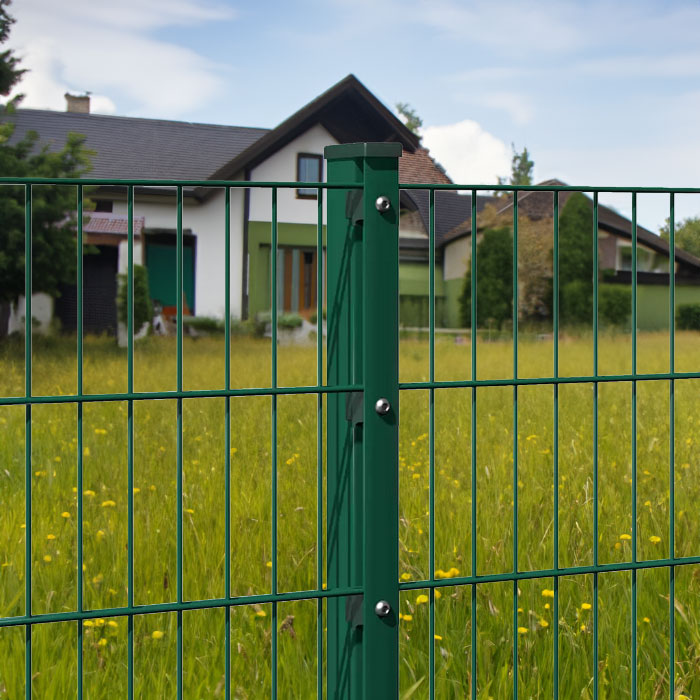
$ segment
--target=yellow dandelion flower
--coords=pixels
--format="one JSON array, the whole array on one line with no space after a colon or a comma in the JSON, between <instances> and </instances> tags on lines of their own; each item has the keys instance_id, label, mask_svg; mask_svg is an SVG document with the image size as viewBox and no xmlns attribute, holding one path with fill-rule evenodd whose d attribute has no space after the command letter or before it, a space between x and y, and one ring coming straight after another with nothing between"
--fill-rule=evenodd
<instances>
[{"instance_id":1,"label":"yellow dandelion flower","mask_svg":"<svg viewBox=\"0 0 700 700\"><path fill-rule=\"evenodd\" d=\"M231 447L230 450L231 457L232 456L238 451L236 447Z\"/></svg>"},{"instance_id":2,"label":"yellow dandelion flower","mask_svg":"<svg viewBox=\"0 0 700 700\"><path fill-rule=\"evenodd\" d=\"M133 493L136 494L140 493L140 488L138 487L134 487L133 489Z\"/></svg>"},{"instance_id":3,"label":"yellow dandelion flower","mask_svg":"<svg viewBox=\"0 0 700 700\"><path fill-rule=\"evenodd\" d=\"M580 629L581 632L585 632L586 630L586 626L585 624L581 624Z\"/></svg>"},{"instance_id":4,"label":"yellow dandelion flower","mask_svg":"<svg viewBox=\"0 0 700 700\"><path fill-rule=\"evenodd\" d=\"M620 542L616 542L614 546L615 549L617 550L621 549L621 545Z\"/></svg>"},{"instance_id":5,"label":"yellow dandelion flower","mask_svg":"<svg viewBox=\"0 0 700 700\"><path fill-rule=\"evenodd\" d=\"M99 618L95 620L95 624L97 627L101 627L104 626L105 622L105 620L101 618Z\"/></svg>"},{"instance_id":6,"label":"yellow dandelion flower","mask_svg":"<svg viewBox=\"0 0 700 700\"><path fill-rule=\"evenodd\" d=\"M47 536L47 540L51 541L56 539L56 536L52 534L48 534Z\"/></svg>"},{"instance_id":7,"label":"yellow dandelion flower","mask_svg":"<svg viewBox=\"0 0 700 700\"><path fill-rule=\"evenodd\" d=\"M650 543L657 544L661 542L661 538L658 536L654 535L649 538Z\"/></svg>"},{"instance_id":8,"label":"yellow dandelion flower","mask_svg":"<svg viewBox=\"0 0 700 700\"><path fill-rule=\"evenodd\" d=\"M257 610L255 614L256 617L263 618L267 616L267 613L263 610Z\"/></svg>"},{"instance_id":9,"label":"yellow dandelion flower","mask_svg":"<svg viewBox=\"0 0 700 700\"><path fill-rule=\"evenodd\" d=\"M97 585L101 583L104 579L103 575L102 573L98 573L97 575L92 578L92 583Z\"/></svg>"},{"instance_id":10,"label":"yellow dandelion flower","mask_svg":"<svg viewBox=\"0 0 700 700\"><path fill-rule=\"evenodd\" d=\"M646 502L645 500L644 506L651 508L652 504L651 505L651 501L647 500Z\"/></svg>"},{"instance_id":11,"label":"yellow dandelion flower","mask_svg":"<svg viewBox=\"0 0 700 700\"><path fill-rule=\"evenodd\" d=\"M399 617L400 619L405 621L409 622L413 620L413 616L410 614L401 614L400 612Z\"/></svg>"},{"instance_id":12,"label":"yellow dandelion flower","mask_svg":"<svg viewBox=\"0 0 700 700\"><path fill-rule=\"evenodd\" d=\"M39 471L35 471L35 476L37 477L41 477L46 476L46 471L40 470Z\"/></svg>"},{"instance_id":13,"label":"yellow dandelion flower","mask_svg":"<svg viewBox=\"0 0 700 700\"><path fill-rule=\"evenodd\" d=\"M550 609L550 604L548 603L546 603L544 607L546 611Z\"/></svg>"},{"instance_id":14,"label":"yellow dandelion flower","mask_svg":"<svg viewBox=\"0 0 700 700\"><path fill-rule=\"evenodd\" d=\"M519 634L523 635L528 633L528 629L524 627L518 627L518 634Z\"/></svg>"},{"instance_id":15,"label":"yellow dandelion flower","mask_svg":"<svg viewBox=\"0 0 700 700\"><path fill-rule=\"evenodd\" d=\"M102 507L115 507L116 505L115 501L111 500L107 500L102 502Z\"/></svg>"},{"instance_id":16,"label":"yellow dandelion flower","mask_svg":"<svg viewBox=\"0 0 700 700\"><path fill-rule=\"evenodd\" d=\"M624 541L628 541L632 539L631 535L624 533L619 536L619 539Z\"/></svg>"},{"instance_id":17,"label":"yellow dandelion flower","mask_svg":"<svg viewBox=\"0 0 700 700\"><path fill-rule=\"evenodd\" d=\"M265 563L267 568L272 568L272 563L273 562L269 561Z\"/></svg>"},{"instance_id":18,"label":"yellow dandelion flower","mask_svg":"<svg viewBox=\"0 0 700 700\"><path fill-rule=\"evenodd\" d=\"M117 594L117 592L115 589L111 588L108 589L108 594L112 596ZM116 623L115 624L116 626Z\"/></svg>"},{"instance_id":19,"label":"yellow dandelion flower","mask_svg":"<svg viewBox=\"0 0 700 700\"><path fill-rule=\"evenodd\" d=\"M98 645L103 647L107 645L107 639L103 637L98 641Z\"/></svg>"},{"instance_id":20,"label":"yellow dandelion flower","mask_svg":"<svg viewBox=\"0 0 700 700\"><path fill-rule=\"evenodd\" d=\"M532 434L526 437L526 441L536 440L538 436L536 434Z\"/></svg>"},{"instance_id":21,"label":"yellow dandelion flower","mask_svg":"<svg viewBox=\"0 0 700 700\"><path fill-rule=\"evenodd\" d=\"M517 610L518 613L523 613L523 608L520 608L520 606Z\"/></svg>"},{"instance_id":22,"label":"yellow dandelion flower","mask_svg":"<svg viewBox=\"0 0 700 700\"><path fill-rule=\"evenodd\" d=\"M435 634L434 637L435 640L438 641L442 641L443 639L443 637L437 634Z\"/></svg>"},{"instance_id":23,"label":"yellow dandelion flower","mask_svg":"<svg viewBox=\"0 0 700 700\"><path fill-rule=\"evenodd\" d=\"M554 598L554 590L548 589L544 589L541 594L543 597L550 598Z\"/></svg>"},{"instance_id":24,"label":"yellow dandelion flower","mask_svg":"<svg viewBox=\"0 0 700 700\"><path fill-rule=\"evenodd\" d=\"M651 623L650 618L646 617L644 617L643 620L644 623L649 624Z\"/></svg>"},{"instance_id":25,"label":"yellow dandelion flower","mask_svg":"<svg viewBox=\"0 0 700 700\"><path fill-rule=\"evenodd\" d=\"M545 620L542 617L539 621L539 625L543 628L545 628L549 626L549 623Z\"/></svg>"},{"instance_id":26,"label":"yellow dandelion flower","mask_svg":"<svg viewBox=\"0 0 700 700\"><path fill-rule=\"evenodd\" d=\"M157 640L161 640L164 636L164 632L163 632L159 630L154 630L151 635L152 639Z\"/></svg>"},{"instance_id":27,"label":"yellow dandelion flower","mask_svg":"<svg viewBox=\"0 0 700 700\"><path fill-rule=\"evenodd\" d=\"M591 604L587 603L583 603L581 606L581 610L586 611L590 611L592 607Z\"/></svg>"},{"instance_id":28,"label":"yellow dandelion flower","mask_svg":"<svg viewBox=\"0 0 700 700\"><path fill-rule=\"evenodd\" d=\"M66 511L65 511L61 513L61 517L67 519L71 517L70 513Z\"/></svg>"},{"instance_id":29,"label":"yellow dandelion flower","mask_svg":"<svg viewBox=\"0 0 700 700\"><path fill-rule=\"evenodd\" d=\"M118 623L114 620L109 620L107 623L108 626L112 628L118 628Z\"/></svg>"},{"instance_id":30,"label":"yellow dandelion flower","mask_svg":"<svg viewBox=\"0 0 700 700\"><path fill-rule=\"evenodd\" d=\"M96 532L96 537L100 542L105 536L105 532L101 529Z\"/></svg>"},{"instance_id":31,"label":"yellow dandelion flower","mask_svg":"<svg viewBox=\"0 0 700 700\"><path fill-rule=\"evenodd\" d=\"M460 481L456 479L454 480L453 481L453 485L458 488L460 485Z\"/></svg>"},{"instance_id":32,"label":"yellow dandelion flower","mask_svg":"<svg viewBox=\"0 0 700 700\"><path fill-rule=\"evenodd\" d=\"M421 478L421 474L419 473L414 473L412 476L413 479L417 479Z\"/></svg>"},{"instance_id":33,"label":"yellow dandelion flower","mask_svg":"<svg viewBox=\"0 0 700 700\"><path fill-rule=\"evenodd\" d=\"M435 594L435 599L437 599L441 598L442 595L440 591L439 590L435 590L434 596Z\"/></svg>"},{"instance_id":34,"label":"yellow dandelion flower","mask_svg":"<svg viewBox=\"0 0 700 700\"><path fill-rule=\"evenodd\" d=\"M455 567L451 567L447 573L447 574L446 578L450 578L454 577L459 576L460 572L460 570Z\"/></svg>"},{"instance_id":35,"label":"yellow dandelion flower","mask_svg":"<svg viewBox=\"0 0 700 700\"><path fill-rule=\"evenodd\" d=\"M185 512L189 514L193 514L195 513L194 509L190 508L186 508L185 511Z\"/></svg>"},{"instance_id":36,"label":"yellow dandelion flower","mask_svg":"<svg viewBox=\"0 0 700 700\"><path fill-rule=\"evenodd\" d=\"M96 428L95 427L94 432L96 435L105 435L107 434L107 430L102 428Z\"/></svg>"},{"instance_id":37,"label":"yellow dandelion flower","mask_svg":"<svg viewBox=\"0 0 700 700\"><path fill-rule=\"evenodd\" d=\"M93 490L87 489L88 490L84 490L83 494L84 496L93 497L95 496L95 492Z\"/></svg>"},{"instance_id":38,"label":"yellow dandelion flower","mask_svg":"<svg viewBox=\"0 0 700 700\"><path fill-rule=\"evenodd\" d=\"M149 488L150 491L156 491L156 486L154 485L150 485Z\"/></svg>"},{"instance_id":39,"label":"yellow dandelion flower","mask_svg":"<svg viewBox=\"0 0 700 700\"><path fill-rule=\"evenodd\" d=\"M52 559L51 555L47 555L49 554L43 556L43 561L47 563L49 563L53 560Z\"/></svg>"},{"instance_id":40,"label":"yellow dandelion flower","mask_svg":"<svg viewBox=\"0 0 700 700\"><path fill-rule=\"evenodd\" d=\"M24 523L20 525L20 529L25 529L26 527L26 526Z\"/></svg>"},{"instance_id":41,"label":"yellow dandelion flower","mask_svg":"<svg viewBox=\"0 0 700 700\"><path fill-rule=\"evenodd\" d=\"M289 465L290 465L294 462L294 458L290 458L286 460L286 464Z\"/></svg>"},{"instance_id":42,"label":"yellow dandelion flower","mask_svg":"<svg viewBox=\"0 0 700 700\"><path fill-rule=\"evenodd\" d=\"M322 585L322 589L325 590L327 589L327 583L324 582Z\"/></svg>"},{"instance_id":43,"label":"yellow dandelion flower","mask_svg":"<svg viewBox=\"0 0 700 700\"><path fill-rule=\"evenodd\" d=\"M89 457L91 453L90 452L90 448L86 446L83 451L83 456L85 457Z\"/></svg>"},{"instance_id":44,"label":"yellow dandelion flower","mask_svg":"<svg viewBox=\"0 0 700 700\"><path fill-rule=\"evenodd\" d=\"M59 463L62 461L61 457L59 456L55 456L54 458L54 462Z\"/></svg>"},{"instance_id":45,"label":"yellow dandelion flower","mask_svg":"<svg viewBox=\"0 0 700 700\"><path fill-rule=\"evenodd\" d=\"M429 601L429 596L424 594L420 594L416 599L416 604L427 604Z\"/></svg>"},{"instance_id":46,"label":"yellow dandelion flower","mask_svg":"<svg viewBox=\"0 0 700 700\"><path fill-rule=\"evenodd\" d=\"M94 626L94 624L92 620L84 620L83 623L83 627L85 627L89 628Z\"/></svg>"},{"instance_id":47,"label":"yellow dandelion flower","mask_svg":"<svg viewBox=\"0 0 700 700\"><path fill-rule=\"evenodd\" d=\"M407 581L411 579L411 575L409 573L405 572L401 574L401 577L400 577L402 581Z\"/></svg>"}]
</instances>

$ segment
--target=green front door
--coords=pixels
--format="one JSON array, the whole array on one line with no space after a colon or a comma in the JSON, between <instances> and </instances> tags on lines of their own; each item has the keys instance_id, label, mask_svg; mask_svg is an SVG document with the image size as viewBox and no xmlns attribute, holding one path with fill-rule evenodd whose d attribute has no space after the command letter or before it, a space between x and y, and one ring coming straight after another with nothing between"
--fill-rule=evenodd
<instances>
[{"instance_id":1,"label":"green front door","mask_svg":"<svg viewBox=\"0 0 700 700\"><path fill-rule=\"evenodd\" d=\"M177 258L177 250L173 236L173 243L146 243L146 265L148 270L149 288L151 299L160 303L162 307L175 307L177 303L177 284L176 280ZM195 310L194 259L194 246L185 244L183 248L183 289L186 301L186 309L183 306L183 313L188 310L193 315Z\"/></svg>"}]
</instances>

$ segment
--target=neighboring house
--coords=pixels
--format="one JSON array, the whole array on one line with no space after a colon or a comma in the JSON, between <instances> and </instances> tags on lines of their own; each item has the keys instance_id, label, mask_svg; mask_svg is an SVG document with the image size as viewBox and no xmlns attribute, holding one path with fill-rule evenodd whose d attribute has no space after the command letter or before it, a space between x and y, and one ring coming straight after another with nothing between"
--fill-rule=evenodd
<instances>
[{"instance_id":1,"label":"neighboring house","mask_svg":"<svg viewBox=\"0 0 700 700\"><path fill-rule=\"evenodd\" d=\"M320 181L324 179L323 147L332 144L363 141L392 141L401 143L405 155L399 160L401 181L450 183L444 172L420 145L420 140L351 74L272 130L90 114L88 99L68 97L68 112L21 109L12 117L16 125L14 141L31 129L38 131L41 144L60 149L70 131L86 135L86 147L95 152L91 177L102 178L277 181ZM184 309L187 314L223 317L225 307L224 262L224 192L222 188L185 188L183 194L184 268ZM84 305L86 330L112 332L116 325L115 293L117 273L127 270L127 202L125 186L98 187L89 195L96 205L85 224L86 243L96 247L98 254L86 255L84 263ZM234 317L245 318L270 309L270 250L271 190L267 189L231 189L230 225L231 245L231 310ZM316 309L318 291L315 287L317 202L315 190L283 189L278 190L278 309L309 315ZM136 187L134 213L134 262L147 265L151 297L166 308L177 306L175 279L176 241L176 200L174 188ZM414 294L412 252L420 247L423 268L427 259L427 232L410 228L415 201L407 195L402 203L409 224L401 238L402 254L401 285L410 295ZM75 328L75 289L67 288L58 299L55 310L65 328Z\"/></svg>"},{"instance_id":2,"label":"neighboring house","mask_svg":"<svg viewBox=\"0 0 700 700\"><path fill-rule=\"evenodd\" d=\"M664 239L638 224L637 237L638 327L643 330L654 330L668 327L669 246ZM598 242L600 278L606 282L630 285L632 280L632 221L599 202L598 211ZM444 261L444 284L447 297L453 298L460 293L471 256L471 213L466 218L446 234L442 240ZM676 304L700 303L700 259L676 247L675 256ZM518 198L518 215L539 222L549 231L553 231L553 199L552 192L522 192ZM513 205L511 196L501 199L490 199L500 214L512 214ZM564 191L559 194L559 212L563 208L572 193ZM543 186L566 186L562 181L551 179L537 184ZM449 316L448 325L457 325L458 316ZM594 202L589 198L592 211ZM477 231L482 228L477 222Z\"/></svg>"}]
</instances>

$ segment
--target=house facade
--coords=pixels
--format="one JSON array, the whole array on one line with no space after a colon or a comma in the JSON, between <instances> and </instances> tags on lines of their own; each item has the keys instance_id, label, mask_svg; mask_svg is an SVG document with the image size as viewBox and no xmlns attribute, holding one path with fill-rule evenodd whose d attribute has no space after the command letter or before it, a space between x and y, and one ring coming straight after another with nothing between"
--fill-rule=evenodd
<instances>
[{"instance_id":1,"label":"house facade","mask_svg":"<svg viewBox=\"0 0 700 700\"><path fill-rule=\"evenodd\" d=\"M91 177L117 179L260 181L321 181L325 179L324 147L333 144L367 141L400 143L399 178L402 183L451 183L450 179L410 130L351 74L272 129L214 125L90 114L87 98L69 98L67 112L21 109L13 115L16 141L31 129L40 133L40 145L59 150L70 131L82 134L93 153ZM223 318L225 311L225 195L222 187L183 187L183 308L185 315ZM129 229L126 186L97 187L88 194L96 207L86 216L84 231L91 253L84 258L84 327L87 332L115 332L117 327L116 296L118 275L127 272ZM230 307L233 317L244 319L271 309L271 188L231 188L230 193ZM316 191L281 187L277 192L278 249L277 258L277 309L309 316L315 312L320 291L316 287L318 201ZM177 204L175 188L134 187L134 263L148 267L150 297L167 311L177 306L176 271ZM436 326L459 327L459 298L469 261L472 205L471 195L439 190L435 194ZM401 192L399 285L401 322L406 326L428 325L429 273L429 198L427 190L405 190ZM629 277L630 221L600 206L600 261L622 284ZM660 289L664 273L668 281L668 246L658 236L639 227L640 256L645 285ZM68 331L76 326L76 286L68 284L56 301L36 294L32 311L45 326L54 314ZM700 260L676 250L676 269L687 283L677 294L680 301L696 297L700 275ZM546 199L533 193L520 196L520 212L528 216L546 218ZM480 195L475 205L478 213L489 205L508 208L508 201ZM10 329L22 329L23 303L21 298L10 322Z\"/></svg>"},{"instance_id":2,"label":"house facade","mask_svg":"<svg viewBox=\"0 0 700 700\"><path fill-rule=\"evenodd\" d=\"M91 178L259 181L323 181L325 173L323 150L326 145L360 141L394 141L402 144L401 177L410 181L451 182L412 133L351 74L273 129L234 127L89 114L82 102L79 111L68 111L20 110L13 116L16 140L32 129L40 133L40 145L60 150L69 131L86 135L86 147L94 152ZM183 308L186 314L222 318L225 311L225 195L222 187L183 188ZM116 326L116 275L126 272L128 263L128 207L126 186L97 187L89 193L96 209L85 217L84 232L92 253L84 259L84 323L86 331L112 331ZM271 308L271 190L267 188L231 188L230 192L231 314L236 318L247 318ZM316 287L318 205L316 190L280 188L277 193L278 231L277 269L278 309L309 316L315 309L319 292ZM134 263L147 266L151 299L167 310L178 305L175 284L177 214L175 188L134 187ZM410 219L417 206L407 197L405 238L410 249L420 238L426 254L411 254L402 269L402 287L415 292L416 262L427 263L427 232L412 229ZM54 311L66 329L75 328L75 290L69 285L56 301ZM34 308L50 316L52 303L38 296ZM22 300L14 313L19 326Z\"/></svg>"}]
</instances>

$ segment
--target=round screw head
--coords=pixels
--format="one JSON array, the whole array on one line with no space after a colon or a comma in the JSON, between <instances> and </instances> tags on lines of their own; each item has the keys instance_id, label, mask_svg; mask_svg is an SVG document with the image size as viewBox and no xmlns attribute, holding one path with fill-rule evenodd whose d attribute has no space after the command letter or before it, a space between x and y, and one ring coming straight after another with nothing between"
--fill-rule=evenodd
<instances>
[{"instance_id":1,"label":"round screw head","mask_svg":"<svg viewBox=\"0 0 700 700\"><path fill-rule=\"evenodd\" d=\"M387 212L391 207L391 203L388 197L384 196L379 196L375 202L375 206L377 210L381 213Z\"/></svg>"},{"instance_id":2,"label":"round screw head","mask_svg":"<svg viewBox=\"0 0 700 700\"><path fill-rule=\"evenodd\" d=\"M382 416L388 414L391 408L389 401L385 398L381 398L376 401L375 405L375 409L376 413Z\"/></svg>"},{"instance_id":3,"label":"round screw head","mask_svg":"<svg viewBox=\"0 0 700 700\"><path fill-rule=\"evenodd\" d=\"M391 607L389 603L384 600L379 600L375 605L374 611L377 616L381 618L387 617L391 611Z\"/></svg>"}]
</instances>

